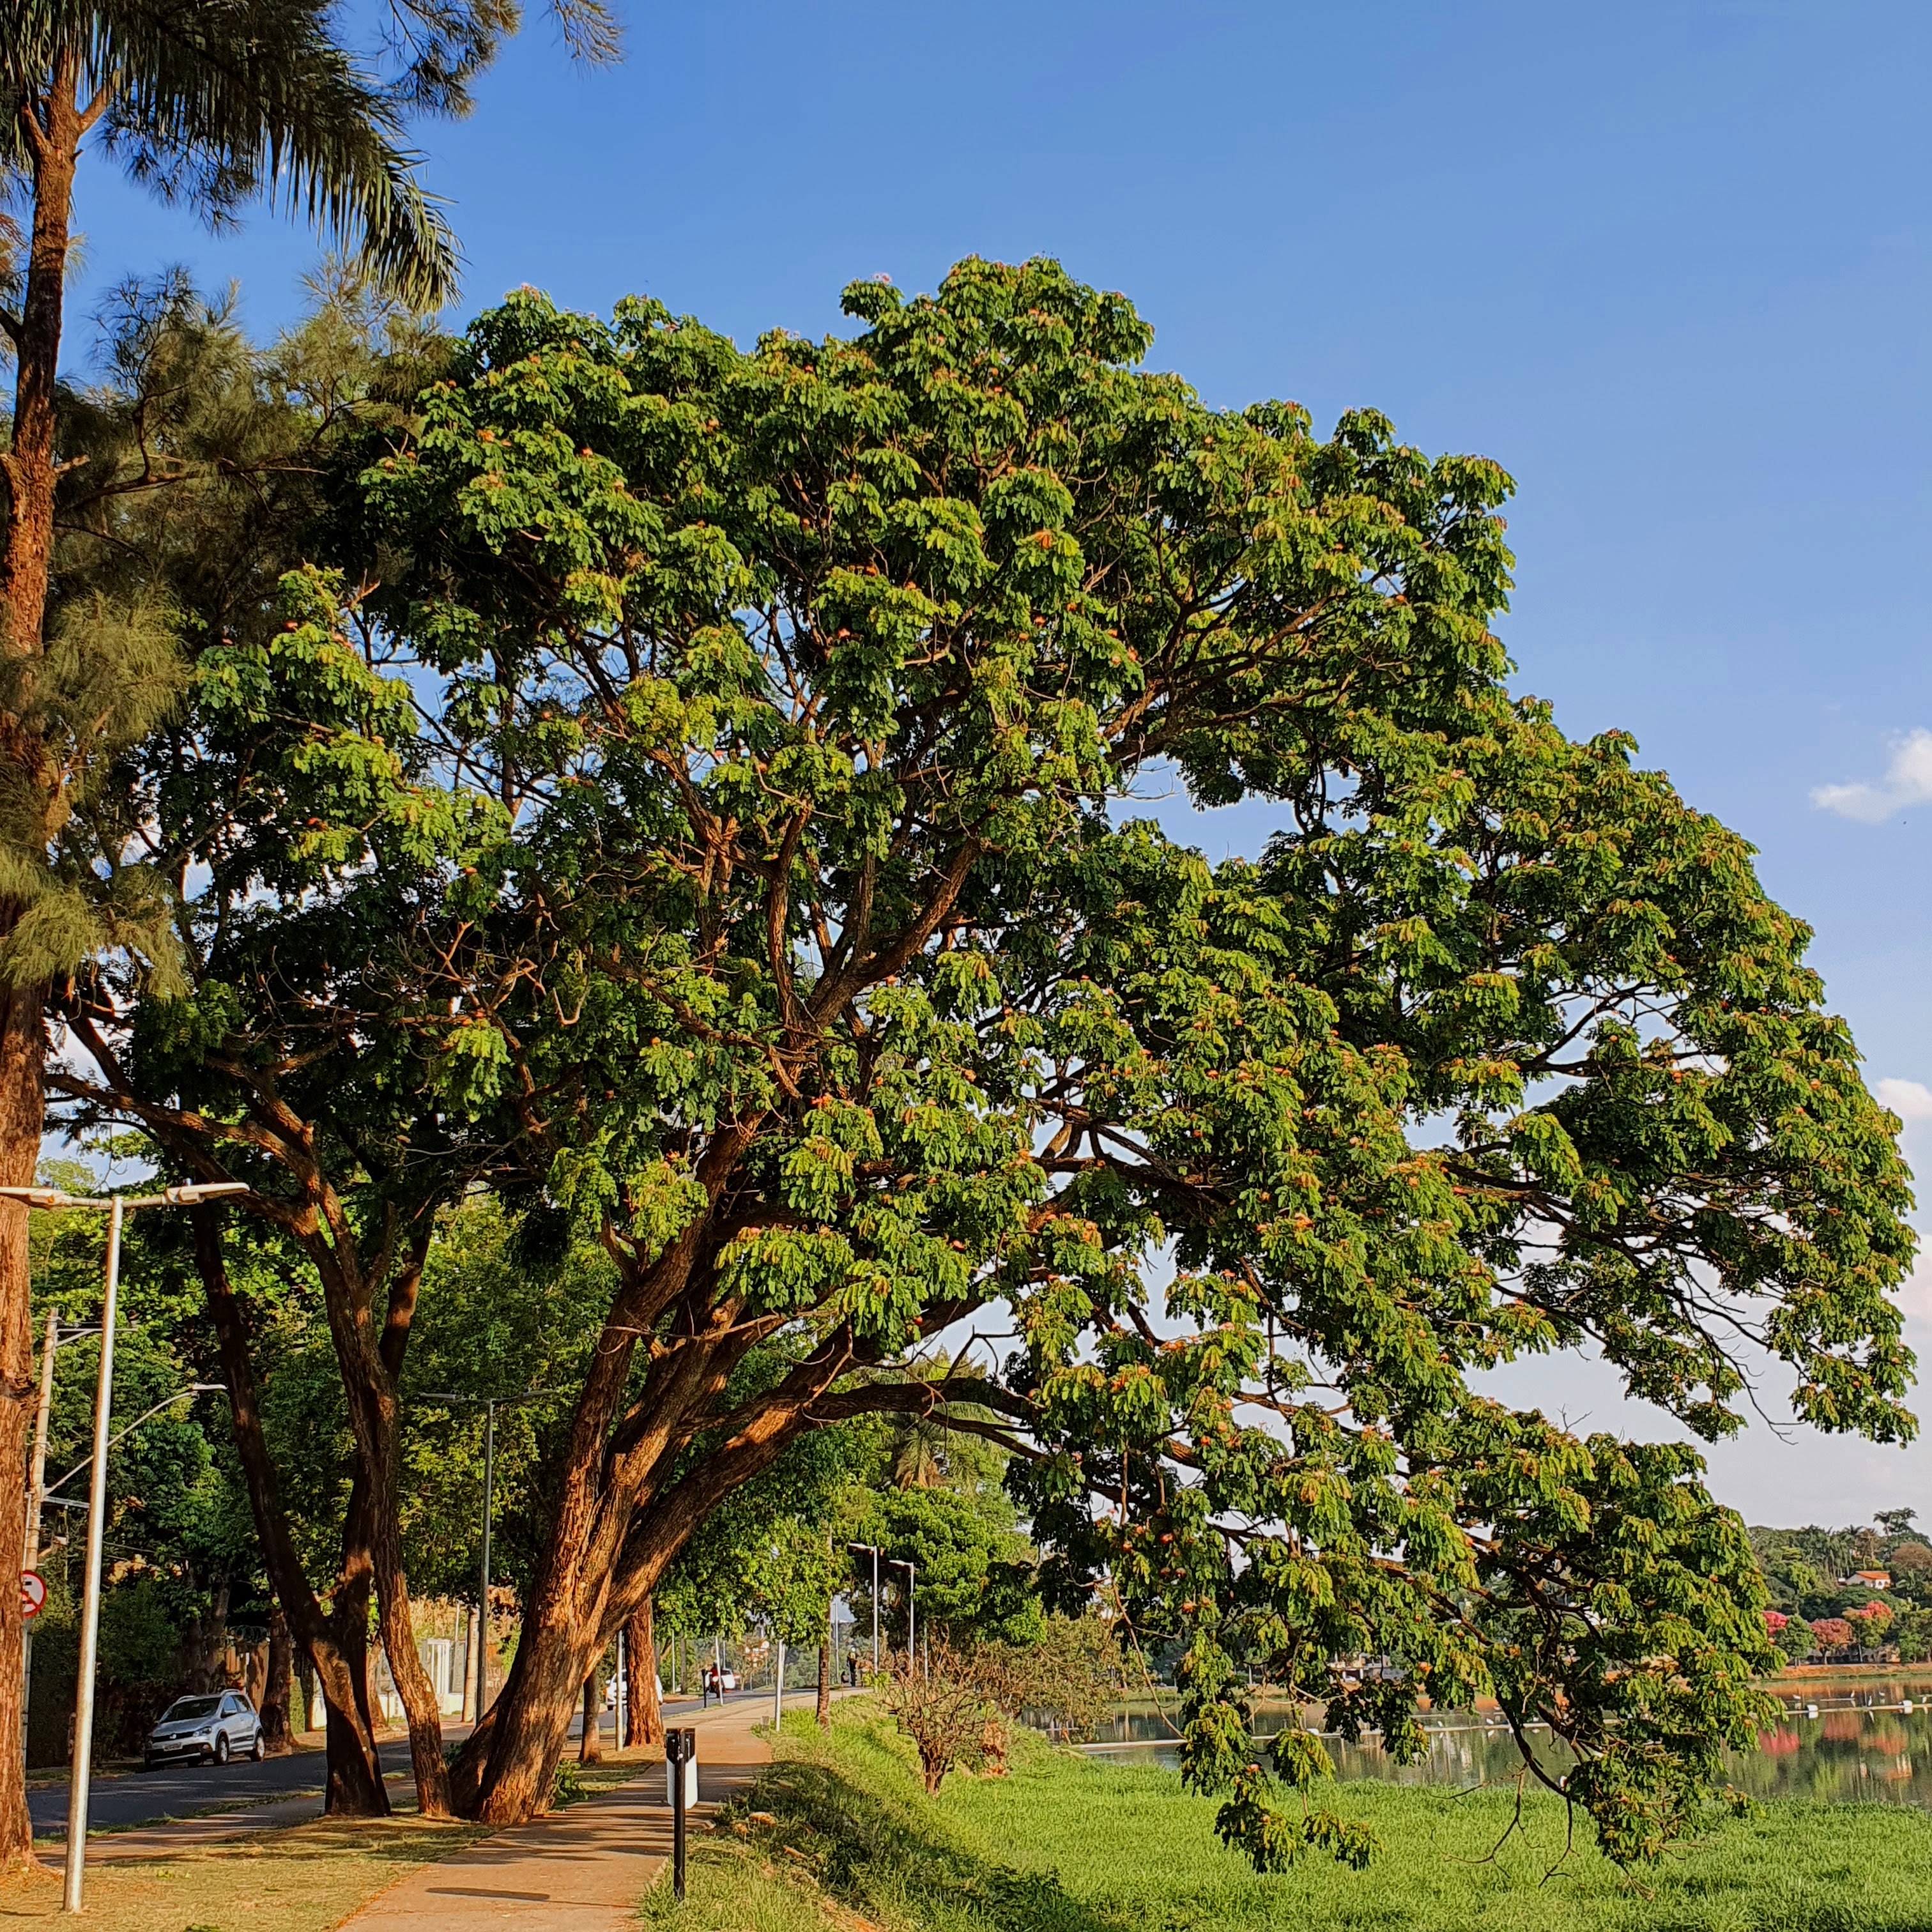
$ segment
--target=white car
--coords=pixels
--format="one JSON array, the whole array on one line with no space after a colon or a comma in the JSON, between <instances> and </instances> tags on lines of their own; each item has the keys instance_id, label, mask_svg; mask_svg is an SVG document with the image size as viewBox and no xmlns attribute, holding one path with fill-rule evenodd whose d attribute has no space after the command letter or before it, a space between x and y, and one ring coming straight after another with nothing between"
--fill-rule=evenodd
<instances>
[{"instance_id":1,"label":"white car","mask_svg":"<svg viewBox=\"0 0 1932 1932\"><path fill-rule=\"evenodd\" d=\"M207 1761L222 1765L236 1755L260 1760L265 1752L259 1716L248 1697L238 1690L179 1698L164 1712L148 1737L145 1756L148 1769L173 1761Z\"/></svg>"}]
</instances>

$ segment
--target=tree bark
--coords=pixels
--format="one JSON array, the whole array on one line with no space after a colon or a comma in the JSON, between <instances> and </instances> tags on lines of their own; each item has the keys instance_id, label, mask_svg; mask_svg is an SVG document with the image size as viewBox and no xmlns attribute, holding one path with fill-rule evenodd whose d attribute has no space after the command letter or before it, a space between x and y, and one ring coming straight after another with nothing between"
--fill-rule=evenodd
<instances>
[{"instance_id":1,"label":"tree bark","mask_svg":"<svg viewBox=\"0 0 1932 1932\"><path fill-rule=\"evenodd\" d=\"M666 1383L646 1390L640 1408L659 1396L650 1437L656 1448L632 1447L604 1464L596 1502L559 1510L532 1581L518 1645L488 1742L473 1737L459 1762L458 1778L466 1792L472 1778L479 1794L470 1814L486 1824L516 1824L538 1814L565 1743L577 1692L593 1660L656 1587L669 1563L722 1500L775 1460L814 1411L826 1414L825 1393L850 1364L849 1341L830 1341L740 1418L744 1426L694 1471L652 1496L651 1472L666 1466L684 1442L676 1418L709 1407L758 1329L725 1308L718 1316L718 1334L700 1339L682 1360L659 1359L672 1363Z\"/></svg>"},{"instance_id":2,"label":"tree bark","mask_svg":"<svg viewBox=\"0 0 1932 1932\"><path fill-rule=\"evenodd\" d=\"M272 1756L290 1754L294 1750L291 1709L293 1696L293 1648L287 1620L278 1602L272 1610L270 1617L266 1691L260 1710L265 1754Z\"/></svg>"},{"instance_id":3,"label":"tree bark","mask_svg":"<svg viewBox=\"0 0 1932 1932\"><path fill-rule=\"evenodd\" d=\"M647 1597L625 1628L629 1734L624 1741L626 1745L654 1745L663 1742L664 1729L660 1702L654 1629L654 1600Z\"/></svg>"},{"instance_id":4,"label":"tree bark","mask_svg":"<svg viewBox=\"0 0 1932 1932\"><path fill-rule=\"evenodd\" d=\"M16 340L16 380L10 446L0 460L8 486L5 544L0 554L0 596L9 646L16 655L40 655L53 544L57 378L66 269L70 251L73 185L80 141L99 112L99 101L83 110L74 98L80 74L77 58L68 52L58 59L41 98L21 102L17 122L33 175L33 202L24 297Z\"/></svg>"},{"instance_id":5,"label":"tree bark","mask_svg":"<svg viewBox=\"0 0 1932 1932\"><path fill-rule=\"evenodd\" d=\"M358 1476L348 1513L343 1576L335 1592L326 1627L328 1652L334 1668L325 1674L319 1652L310 1649L325 1692L326 1747L326 1815L352 1816L387 1816L392 1810L374 1738L376 1725L370 1692L368 1635L373 1577L367 1548L367 1509Z\"/></svg>"},{"instance_id":6,"label":"tree bark","mask_svg":"<svg viewBox=\"0 0 1932 1932\"><path fill-rule=\"evenodd\" d=\"M0 1204L0 1547L21 1548L26 1533L28 1447L34 1394L27 1209L24 1204ZM0 1183L31 1186L35 1178L44 1118L42 996L40 988L0 986ZM0 1867L11 1868L34 1865L21 1754L12 1744L22 1735L23 1631L19 1592L0 1591Z\"/></svg>"},{"instance_id":7,"label":"tree bark","mask_svg":"<svg viewBox=\"0 0 1932 1932\"><path fill-rule=\"evenodd\" d=\"M368 1682L367 1618L370 1564L367 1548L365 1486L359 1474L344 1521L343 1560L332 1612L326 1613L300 1563L280 1497L278 1477L266 1442L242 1307L226 1274L221 1243L220 1208L203 1205L191 1210L196 1260L230 1396L231 1426L266 1565L286 1627L309 1657L326 1706L327 1770L326 1809L332 1816L382 1816L390 1810L374 1737Z\"/></svg>"},{"instance_id":8,"label":"tree bark","mask_svg":"<svg viewBox=\"0 0 1932 1932\"><path fill-rule=\"evenodd\" d=\"M449 1773L443 1760L440 1701L415 1644L410 1598L402 1554L398 1490L400 1461L397 1379L412 1317L416 1292L433 1223L424 1216L410 1254L392 1264L386 1309L380 1330L374 1322L373 1285L362 1270L361 1261L342 1240L340 1219L332 1214L327 1240L320 1235L304 1244L321 1279L328 1323L347 1400L359 1475L368 1499L370 1552L381 1640L407 1723L419 1814L427 1817L451 1816Z\"/></svg>"},{"instance_id":9,"label":"tree bark","mask_svg":"<svg viewBox=\"0 0 1932 1932\"><path fill-rule=\"evenodd\" d=\"M830 1661L831 1655L829 1640L821 1640L818 1647L818 1663L816 1714L817 1721L821 1728L829 1728L831 1696Z\"/></svg>"},{"instance_id":10,"label":"tree bark","mask_svg":"<svg viewBox=\"0 0 1932 1932\"><path fill-rule=\"evenodd\" d=\"M582 1726L580 1743L579 1762L585 1763L600 1762L603 1756L601 1722L603 1692L602 1671L594 1668L584 1684Z\"/></svg>"}]
</instances>

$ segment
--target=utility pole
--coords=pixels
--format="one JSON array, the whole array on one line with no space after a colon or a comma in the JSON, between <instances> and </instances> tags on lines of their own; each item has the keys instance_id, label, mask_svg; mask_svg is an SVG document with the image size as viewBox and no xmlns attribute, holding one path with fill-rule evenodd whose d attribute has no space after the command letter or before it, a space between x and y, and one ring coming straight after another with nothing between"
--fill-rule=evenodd
<instances>
[{"instance_id":1,"label":"utility pole","mask_svg":"<svg viewBox=\"0 0 1932 1932\"><path fill-rule=\"evenodd\" d=\"M554 1390L531 1388L512 1395L478 1396L453 1391L427 1391L419 1400L441 1405L482 1406L485 1415L484 1487L476 1649L474 1723L482 1724L487 1706L487 1670L493 1516L495 1416L497 1408L512 1406L560 1393Z\"/></svg>"},{"instance_id":2,"label":"utility pole","mask_svg":"<svg viewBox=\"0 0 1932 1932\"><path fill-rule=\"evenodd\" d=\"M868 1551L872 1558L872 1669L875 1676L880 1667L880 1620L879 1570L880 1552L878 1546L861 1543L848 1543L848 1550Z\"/></svg>"},{"instance_id":3,"label":"utility pole","mask_svg":"<svg viewBox=\"0 0 1932 1932\"><path fill-rule=\"evenodd\" d=\"M76 1692L76 1709L65 1859L63 1910L73 1914L82 1910L89 1797L100 1616L100 1596L108 1454L117 1437L111 1433L113 1354L122 1229L128 1212L149 1206L194 1206L208 1200L248 1191L246 1182L172 1186L154 1196L128 1197L116 1193L107 1199L72 1196L50 1187L0 1186L0 1195L34 1208L105 1210L109 1218L98 1376L95 1403ZM40 1453L44 1454L44 1421L36 1430ZM178 1396L147 1413L171 1406ZM51 1372L44 1366L44 1384Z\"/></svg>"},{"instance_id":4,"label":"utility pole","mask_svg":"<svg viewBox=\"0 0 1932 1932\"><path fill-rule=\"evenodd\" d=\"M478 1643L476 1662L476 1723L481 1725L487 1708L487 1664L489 1629L488 1594L490 1578L494 1493L494 1400L487 1400L484 1405L486 1418L483 1514L482 1528L478 1606Z\"/></svg>"}]
</instances>

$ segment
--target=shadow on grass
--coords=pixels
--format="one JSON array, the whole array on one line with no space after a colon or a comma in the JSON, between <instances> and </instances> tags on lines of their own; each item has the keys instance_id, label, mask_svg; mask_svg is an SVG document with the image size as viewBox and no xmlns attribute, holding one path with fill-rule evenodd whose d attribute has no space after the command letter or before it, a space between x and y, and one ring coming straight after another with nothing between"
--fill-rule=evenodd
<instances>
[{"instance_id":1,"label":"shadow on grass","mask_svg":"<svg viewBox=\"0 0 1932 1932\"><path fill-rule=\"evenodd\" d=\"M1068 1894L1052 1874L1006 1866L963 1846L949 1829L948 1819L907 1779L907 1796L884 1796L848 1776L836 1764L815 1758L790 1758L769 1767L726 1831L699 1842L693 1865L692 1903L699 1910L678 1923L743 1926L748 1890L762 1885L766 1902L756 1922L771 1925L771 1882L776 1880L797 1904L799 1926L825 1923L818 1902L826 1897L845 1909L844 1923L867 1927L874 1920L920 1926L997 1928L998 1932L1130 1932L1131 1920ZM678 1912L667 1884L659 1884L645 1900L645 1922L670 1923Z\"/></svg>"}]
</instances>

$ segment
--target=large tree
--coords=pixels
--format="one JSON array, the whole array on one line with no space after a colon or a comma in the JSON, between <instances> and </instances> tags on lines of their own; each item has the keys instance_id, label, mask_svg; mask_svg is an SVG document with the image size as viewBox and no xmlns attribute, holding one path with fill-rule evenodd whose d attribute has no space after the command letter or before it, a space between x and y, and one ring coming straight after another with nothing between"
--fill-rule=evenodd
<instances>
[{"instance_id":1,"label":"large tree","mask_svg":"<svg viewBox=\"0 0 1932 1932\"><path fill-rule=\"evenodd\" d=\"M246 907L272 974L208 981L140 1024L197 1048L233 1120L284 1078L327 1090L323 1048L422 1148L382 1142L383 1170L415 1175L473 1148L513 1214L598 1240L613 1271L553 1484L510 1682L456 1768L458 1804L500 1820L540 1806L585 1676L710 1516L804 1435L870 1411L937 1411L1015 1451L1035 1529L1070 1594L1107 1575L1136 1628L1189 1640L1192 1774L1230 1791L1223 1827L1267 1863L1312 1840L1355 1856L1360 1836L1317 1808L1291 1827L1248 1762L1235 1655L1408 1743L1415 1698L1493 1689L1520 1726L1552 1723L1580 1760L1562 1783L1621 1854L1654 1847L1751 1717L1761 1595L1740 1525L1704 1492L1690 1450L1589 1440L1481 1394L1483 1370L1534 1352L1592 1346L1695 1433L1732 1426L1746 1343L1791 1364L1808 1420L1886 1438L1910 1430L1894 1288L1910 1256L1904 1169L1787 916L1764 898L1744 847L1607 740L1577 746L1506 688L1502 472L1487 461L1420 457L1367 413L1321 440L1292 405L1219 412L1140 362L1149 333L1125 300L1080 287L1053 265L968 262L927 299L856 284L850 340L769 337L752 353L645 302L602 323L524 295L479 320L414 420L371 452L342 554L358 597L263 639L251 678L296 700L311 662L397 684L364 704L422 791L403 815L300 788L350 742L303 731L284 786L298 850L348 853L376 826L397 862L344 871L340 890L393 898L332 956L314 892ZM1203 803L1270 800L1280 832L1264 863L1215 866L1132 813L1138 789L1180 783ZM970 1331L980 1311L1026 1345L996 1376ZM1366 1648L1406 1669L1364 1693L1339 1668ZM1279 1757L1304 1783L1319 1759L1298 1733ZM905 1372L944 1330L948 1375ZM104 988L103 1037L128 1016Z\"/></svg>"},{"instance_id":2,"label":"large tree","mask_svg":"<svg viewBox=\"0 0 1932 1932\"><path fill-rule=\"evenodd\" d=\"M803 1430L932 1393L873 1374L994 1301L1018 1310L1031 1354L997 1396L959 1376L942 1392L1000 1403L1036 1462L1035 1514L1076 1574L1178 1541L1127 1595L1194 1633L1197 1774L1235 1785L1227 1828L1277 1858L1288 1833L1226 1742L1237 1716L1220 1618L1240 1612L1270 1668L1320 1684L1330 1658L1386 1648L1412 1668L1372 1708L1394 1735L1426 1676L1557 1722L1583 1759L1568 1782L1618 1850L1648 1846L1748 1720L1762 1628L1742 1536L1700 1488L1690 1451L1592 1442L1482 1399L1472 1377L1525 1352L1592 1344L1698 1433L1732 1426L1742 1340L1792 1364L1808 1419L1888 1437L1909 1430L1894 1287L1909 1259L1904 1170L1803 952L1804 929L1763 898L1742 843L1630 764L1624 740L1576 746L1505 689L1502 472L1482 460L1422 458L1366 413L1320 441L1292 406L1210 411L1177 379L1136 370L1148 334L1131 308L1057 270L968 262L917 302L874 283L847 292L862 333L817 344L776 334L749 355L646 302L602 325L524 297L480 322L423 421L366 472L389 634L447 677L450 758L512 814L502 849L456 890L466 924L442 962L468 1065L542 1200L597 1228L619 1275L578 1412L509 1687L466 1765L490 1818L538 1802L584 1667L718 1498ZM1165 770L1206 803L1272 799L1282 830L1265 866L1215 868L1129 814L1136 784ZM788 1336L799 1359L755 1399L724 1394L748 1348Z\"/></svg>"},{"instance_id":3,"label":"large tree","mask_svg":"<svg viewBox=\"0 0 1932 1932\"><path fill-rule=\"evenodd\" d=\"M165 986L172 976L165 872L148 873L124 850L84 854L79 868L61 863L80 841L74 816L112 760L151 727L173 693L165 606L152 601L55 624L62 485L90 452L62 444L61 347L77 171L86 144L165 202L184 202L218 226L258 199L308 219L348 248L369 272L411 304L432 308L454 290L456 244L403 141L412 120L468 111L471 85L520 22L515 0L390 0L362 49L345 41L340 11L317 0L99 0L74 4L24 1L0 10L0 168L21 190L28 218L10 235L0 320L15 363L14 398L0 467L5 515L0 529L0 1182L30 1184L38 1156L43 1115L46 994L88 958L118 948L146 958ZM0 1538L18 1538L32 1354L24 1210L4 1207L0 1218ZM602 0L550 0L573 52L595 59L614 53L615 32ZM10 1599L0 1604L0 1732L20 1717L21 1625ZM9 1862L30 1856L25 1797L16 1771L0 1771L0 1845Z\"/></svg>"}]
</instances>

